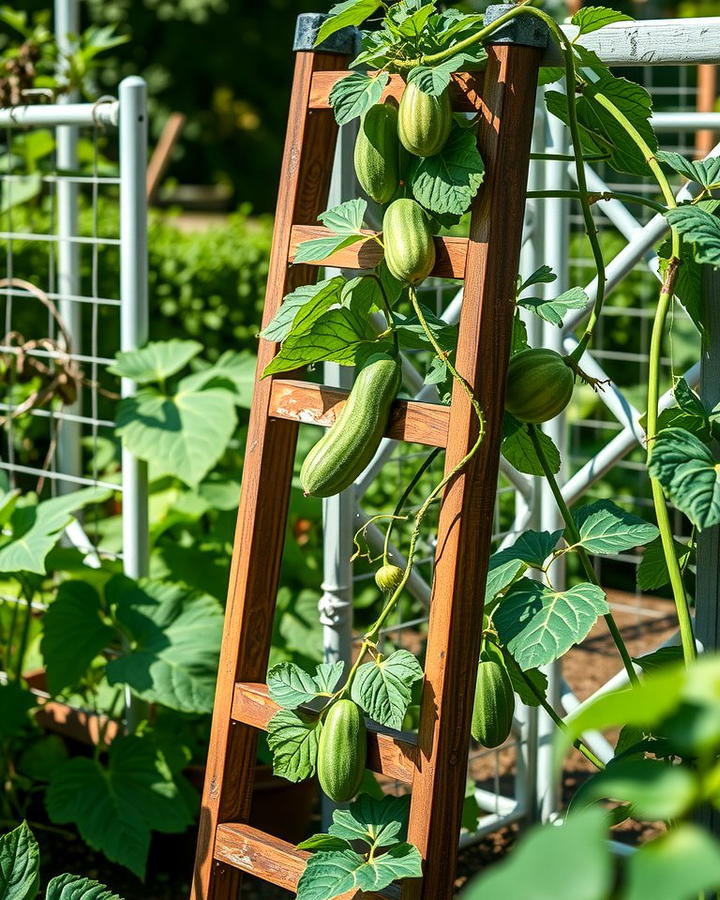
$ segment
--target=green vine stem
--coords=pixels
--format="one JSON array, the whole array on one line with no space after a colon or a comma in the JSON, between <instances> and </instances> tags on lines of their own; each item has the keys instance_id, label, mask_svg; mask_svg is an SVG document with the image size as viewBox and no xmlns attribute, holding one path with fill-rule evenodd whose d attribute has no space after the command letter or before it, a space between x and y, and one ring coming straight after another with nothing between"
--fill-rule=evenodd
<instances>
[{"instance_id":1,"label":"green vine stem","mask_svg":"<svg viewBox=\"0 0 720 900\"><path fill-rule=\"evenodd\" d=\"M28 641L30 625L32 618L32 607L33 589L28 584L23 576L17 573L16 577L21 587L21 594L25 601L24 615L16 665L16 680L19 682L22 676L22 669Z\"/></svg>"},{"instance_id":2,"label":"green vine stem","mask_svg":"<svg viewBox=\"0 0 720 900\"><path fill-rule=\"evenodd\" d=\"M450 360L447 353L437 342L425 318L418 300L415 288L411 285L408 290L411 304L425 335L437 356L446 364L456 382L460 384L467 395L477 418L479 426L477 439L465 455L443 478L432 490L415 515L413 531L410 537L406 563L402 578L394 592L390 595L378 617L366 632L356 659L343 686L334 696L333 700L337 700L348 694L357 671L367 653L376 651L380 631L395 608L411 574L421 527L424 519L433 502L437 500L448 483L452 481L473 457L481 445L485 435L485 419L481 408L469 384Z\"/></svg>"},{"instance_id":3,"label":"green vine stem","mask_svg":"<svg viewBox=\"0 0 720 900\"><path fill-rule=\"evenodd\" d=\"M645 206L657 213L663 213L667 210L664 205L648 198L629 193L612 191L588 193L588 199L591 205L601 201L616 199L626 203L632 203ZM580 192L572 190L554 190L550 191L528 191L526 195L529 198L557 198L580 199Z\"/></svg>"},{"instance_id":4,"label":"green vine stem","mask_svg":"<svg viewBox=\"0 0 720 900\"><path fill-rule=\"evenodd\" d=\"M537 426L533 424L528 424L528 430L532 443L541 465L544 474L562 517L565 525L565 535L566 539L576 553L580 561L586 577L595 585L600 586L598 579L586 550L580 544L581 538L576 523L564 498L550 466L539 438ZM612 613L608 612L604 617L611 635L620 655L631 684L637 685L639 680L634 668L630 655Z\"/></svg>"},{"instance_id":5,"label":"green vine stem","mask_svg":"<svg viewBox=\"0 0 720 900\"><path fill-rule=\"evenodd\" d=\"M662 285L653 323L649 359L647 398L647 425L646 430L648 455L656 438L659 406L661 353L662 344L680 262L681 237L675 228L671 228L671 255ZM691 617L680 565L675 553L671 523L662 487L658 480L651 476L650 481L654 507L677 614L685 663L690 664L697 656ZM675 208L677 204L670 184L652 150L635 127L610 99L597 92L596 99L620 124L642 153L662 193L668 208Z\"/></svg>"}]
</instances>

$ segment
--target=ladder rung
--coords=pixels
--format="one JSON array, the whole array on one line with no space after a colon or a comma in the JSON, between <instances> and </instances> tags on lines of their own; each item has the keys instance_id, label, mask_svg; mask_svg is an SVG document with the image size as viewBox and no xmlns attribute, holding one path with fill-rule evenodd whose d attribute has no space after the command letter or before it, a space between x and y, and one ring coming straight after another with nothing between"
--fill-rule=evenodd
<instances>
[{"instance_id":1,"label":"ladder rung","mask_svg":"<svg viewBox=\"0 0 720 900\"><path fill-rule=\"evenodd\" d=\"M438 277L460 279L464 278L468 239L459 237L435 237L436 264L431 274ZM382 258L382 248L370 237L364 241L360 241L333 254L317 265L329 264L341 268L358 269L375 268ZM332 232L323 226L303 225L292 226L289 260L293 262L298 245L304 241L328 237ZM369 230L368 235L375 234Z\"/></svg>"},{"instance_id":2,"label":"ladder rung","mask_svg":"<svg viewBox=\"0 0 720 900\"><path fill-rule=\"evenodd\" d=\"M224 823L217 826L214 858L218 861L239 869L281 887L294 892L310 853L298 850L294 845L242 823ZM353 890L342 895L338 900L383 900L401 896L396 886L392 886L385 893L369 893Z\"/></svg>"},{"instance_id":3,"label":"ladder rung","mask_svg":"<svg viewBox=\"0 0 720 900\"><path fill-rule=\"evenodd\" d=\"M457 111L477 111L480 107L482 102L479 93L483 84L483 72L477 73L456 73L452 76L451 93L453 108ZM320 71L313 74L309 106L315 109L325 109L330 107L329 96L334 85L349 73L345 71ZM395 74L390 76L387 88L383 91L382 99L392 96L399 100L405 88L405 83L400 75Z\"/></svg>"},{"instance_id":4,"label":"ladder rung","mask_svg":"<svg viewBox=\"0 0 720 900\"><path fill-rule=\"evenodd\" d=\"M370 722L368 726L368 754L367 767L373 771L410 784L417 765L418 753L415 735L407 732L393 732ZM233 720L247 724L266 731L270 719L278 709L277 704L269 697L267 686L259 683L241 682L235 684L232 712Z\"/></svg>"},{"instance_id":5,"label":"ladder rung","mask_svg":"<svg viewBox=\"0 0 720 900\"><path fill-rule=\"evenodd\" d=\"M269 413L272 417L325 426L330 426L335 420L346 400L349 391L303 381L275 379L272 387ZM418 401L399 400L394 402L385 434L390 438L437 447L445 447L447 442L449 414L449 406Z\"/></svg>"}]
</instances>

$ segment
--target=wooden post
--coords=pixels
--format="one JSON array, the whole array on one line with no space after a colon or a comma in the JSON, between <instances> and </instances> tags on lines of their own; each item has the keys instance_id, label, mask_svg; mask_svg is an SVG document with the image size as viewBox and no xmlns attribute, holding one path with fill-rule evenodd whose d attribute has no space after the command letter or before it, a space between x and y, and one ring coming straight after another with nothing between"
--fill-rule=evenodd
<instances>
[{"instance_id":1,"label":"wooden post","mask_svg":"<svg viewBox=\"0 0 720 900\"><path fill-rule=\"evenodd\" d=\"M248 822L254 782L257 730L248 725L231 721L234 686L237 681L261 682L265 680L283 547L298 427L297 422L269 418L269 409L273 378L261 379L261 373L276 353L279 345L260 339L258 365L250 417L214 711L199 826L199 836L191 897L195 900L235 900L239 888L240 870L213 861L217 825L224 822ZM313 283L318 269L300 266L288 268L292 224L314 224L326 206L337 127L331 110L309 110L310 91L314 71L345 69L353 48L354 32L336 36L334 52L310 49L323 17L308 13L299 17L295 48L297 52L264 308L263 327L274 315L286 294L299 284Z\"/></svg>"},{"instance_id":2,"label":"wooden post","mask_svg":"<svg viewBox=\"0 0 720 900\"><path fill-rule=\"evenodd\" d=\"M485 580L490 550L499 461L506 375L510 349L538 69L547 37L544 31L527 34L526 22L516 18L509 42L489 45L478 143L486 165L486 180L474 209L466 260L464 296L458 336L457 369L473 388L485 415L486 436L477 454L446 489L439 525L418 740L419 762L413 785L408 840L419 848L425 860L423 881L405 884L402 900L448 900L452 897L455 865L454 847L459 831L466 775L476 668L480 649ZM445 466L447 473L464 457L477 438L478 422L464 390L456 384L453 392ZM530 46L519 44L524 34Z\"/></svg>"}]
</instances>

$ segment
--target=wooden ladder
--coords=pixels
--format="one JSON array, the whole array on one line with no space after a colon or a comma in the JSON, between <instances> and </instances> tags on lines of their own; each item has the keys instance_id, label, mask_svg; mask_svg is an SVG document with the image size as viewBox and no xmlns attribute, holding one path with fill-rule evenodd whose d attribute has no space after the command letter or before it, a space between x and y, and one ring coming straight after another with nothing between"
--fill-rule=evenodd
<instances>
[{"instance_id":1,"label":"wooden ladder","mask_svg":"<svg viewBox=\"0 0 720 900\"><path fill-rule=\"evenodd\" d=\"M498 471L506 372L510 347L538 69L546 37L531 16L519 17L489 47L486 73L455 76L452 87L455 110L478 112L479 145L486 167L485 181L474 203L469 239L437 238L436 276L464 278L464 297L458 335L457 368L474 389L486 418L486 436L478 453L446 490L440 515L418 736L369 726L368 768L412 785L408 840L418 847L424 859L424 878L404 883L394 895L406 900L446 900L452 896L456 843L465 788L470 725ZM294 891L309 854L248 825L255 774L257 731L265 728L276 710L265 683L299 421L330 425L345 401L345 391L290 379L259 376L278 350L278 345L261 339L246 451L191 897L195 900L236 900L242 871ZM317 266L291 266L298 243L325 233L316 220L326 207L337 128L328 98L332 86L346 74L353 35L335 34L331 46L312 47L322 17L314 14L299 17L296 61L262 326L270 322L288 291L317 279ZM477 439L477 421L464 390L455 388L450 406L403 400L395 402L386 436L445 449L445 472L453 468ZM359 269L377 262L377 243L368 240L334 254L332 265ZM400 98L405 83L392 75L385 95ZM352 893L353 897L382 896Z\"/></svg>"}]
</instances>

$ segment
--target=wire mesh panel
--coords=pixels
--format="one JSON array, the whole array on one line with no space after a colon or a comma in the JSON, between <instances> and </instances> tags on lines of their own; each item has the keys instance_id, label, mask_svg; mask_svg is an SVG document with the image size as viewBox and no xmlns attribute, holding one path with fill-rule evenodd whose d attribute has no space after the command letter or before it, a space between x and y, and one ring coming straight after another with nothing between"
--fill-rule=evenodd
<instances>
[{"instance_id":1,"label":"wire mesh panel","mask_svg":"<svg viewBox=\"0 0 720 900\"><path fill-rule=\"evenodd\" d=\"M133 349L145 341L147 332L146 211L144 192L146 140L145 85L140 78L128 78L120 85L120 100L104 99L94 104L37 105L0 111L0 367L0 484L8 489L37 493L41 500L89 487L105 489L104 499L84 512L67 529L62 543L80 552L86 565L98 567L104 559L135 578L147 572L147 490L143 464L122 452L114 432L117 401L135 388L114 375L111 368L118 349ZM77 165L64 166L60 149L71 128Z\"/></svg>"}]
</instances>

